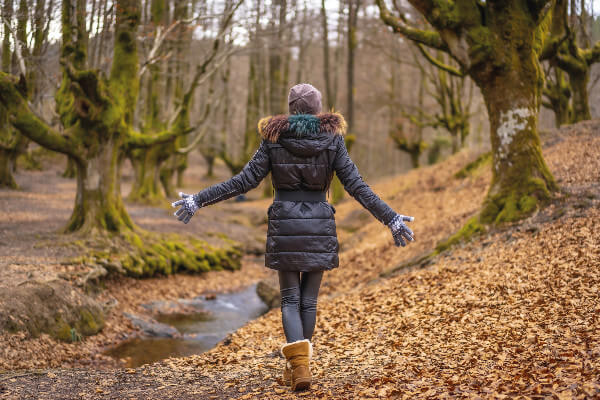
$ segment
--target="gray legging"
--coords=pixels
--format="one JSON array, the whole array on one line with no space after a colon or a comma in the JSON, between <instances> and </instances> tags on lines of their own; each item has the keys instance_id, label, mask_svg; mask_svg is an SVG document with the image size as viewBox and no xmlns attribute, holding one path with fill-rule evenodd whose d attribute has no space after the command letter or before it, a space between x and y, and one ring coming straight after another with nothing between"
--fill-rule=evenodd
<instances>
[{"instance_id":1,"label":"gray legging","mask_svg":"<svg viewBox=\"0 0 600 400\"><path fill-rule=\"evenodd\" d=\"M285 335L288 343L304 339L311 339L314 331L316 319L317 298L322 277L323 271L308 272L286 271L279 271L279 278L281 297L281 301L282 321Z\"/></svg>"}]
</instances>

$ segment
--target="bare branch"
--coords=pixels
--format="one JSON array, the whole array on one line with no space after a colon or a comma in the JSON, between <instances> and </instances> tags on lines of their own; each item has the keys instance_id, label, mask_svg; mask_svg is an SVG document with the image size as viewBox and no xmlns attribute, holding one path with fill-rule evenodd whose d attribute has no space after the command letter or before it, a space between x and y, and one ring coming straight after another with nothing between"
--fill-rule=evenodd
<instances>
[{"instance_id":1,"label":"bare branch","mask_svg":"<svg viewBox=\"0 0 600 400\"><path fill-rule=\"evenodd\" d=\"M138 78L143 76L147 69L149 65L156 63L160 58L158 55L159 50L165 39L173 29L179 25L180 21L175 21L162 33L162 26L158 25L156 29L156 36L151 50L145 63L143 64L138 73Z\"/></svg>"},{"instance_id":2,"label":"bare branch","mask_svg":"<svg viewBox=\"0 0 600 400\"><path fill-rule=\"evenodd\" d=\"M15 53L21 73L24 77L27 75L26 65L22 53L22 45L26 45L20 42L15 31L12 27L10 23L6 18L2 17L5 26L10 33L13 39L14 43Z\"/></svg>"}]
</instances>

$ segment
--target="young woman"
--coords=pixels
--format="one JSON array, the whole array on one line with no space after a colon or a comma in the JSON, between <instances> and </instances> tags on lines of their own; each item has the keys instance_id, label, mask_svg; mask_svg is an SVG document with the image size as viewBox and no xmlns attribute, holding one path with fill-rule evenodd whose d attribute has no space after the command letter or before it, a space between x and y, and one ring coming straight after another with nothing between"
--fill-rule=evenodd
<instances>
[{"instance_id":1,"label":"young woman","mask_svg":"<svg viewBox=\"0 0 600 400\"><path fill-rule=\"evenodd\" d=\"M187 224L198 209L246 192L255 187L271 172L275 193L274 200L268 211L268 228L265 259L265 266L279 271L282 320L286 341L279 350L286 359L283 378L293 390L307 389L312 381L309 364L312 354L311 340L315 326L317 299L323 271L338 267L338 245L334 215L336 209L326 201L326 194L334 173L338 176L346 191L381 222L390 228L396 245L403 246L413 240L413 232L403 223L414 219L396 213L372 191L362 178L348 154L343 137L346 128L344 118L338 113L321 113L321 93L310 84L299 84L290 89L288 100L290 114L263 118L257 126L262 139L257 151L241 172L227 181L209 187L193 195L180 193L182 199L173 203L173 207L182 207L174 213L179 220Z\"/></svg>"}]
</instances>

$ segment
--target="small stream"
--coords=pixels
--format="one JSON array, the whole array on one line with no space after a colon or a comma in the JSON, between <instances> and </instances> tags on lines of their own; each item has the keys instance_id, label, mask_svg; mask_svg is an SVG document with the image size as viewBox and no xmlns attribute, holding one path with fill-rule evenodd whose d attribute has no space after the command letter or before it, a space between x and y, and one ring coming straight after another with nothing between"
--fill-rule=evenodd
<instances>
[{"instance_id":1,"label":"small stream","mask_svg":"<svg viewBox=\"0 0 600 400\"><path fill-rule=\"evenodd\" d=\"M124 360L127 367L136 367L170 357L181 357L199 354L211 349L228 334L238 329L249 321L258 317L269 309L256 293L256 285L252 285L239 292L219 294L213 300L205 300L203 296L194 300L202 303L202 308L205 312L188 316L166 317L157 317L156 321L175 328L179 333L179 337L139 337L128 340L107 351L105 354Z\"/></svg>"}]
</instances>

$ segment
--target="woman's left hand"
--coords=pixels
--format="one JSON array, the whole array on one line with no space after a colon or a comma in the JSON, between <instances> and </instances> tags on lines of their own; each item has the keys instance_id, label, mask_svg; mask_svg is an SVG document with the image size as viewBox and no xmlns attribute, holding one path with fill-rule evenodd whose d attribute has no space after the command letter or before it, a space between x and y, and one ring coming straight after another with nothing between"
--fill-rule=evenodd
<instances>
[{"instance_id":1,"label":"woman's left hand","mask_svg":"<svg viewBox=\"0 0 600 400\"><path fill-rule=\"evenodd\" d=\"M407 242L414 241L414 232L403 222L410 222L414 221L414 217L407 216L396 214L396 216L389 222L388 226L392 233L394 240L396 246L406 246Z\"/></svg>"},{"instance_id":2,"label":"woman's left hand","mask_svg":"<svg viewBox=\"0 0 600 400\"><path fill-rule=\"evenodd\" d=\"M181 206L181 208L174 213L178 220L183 222L185 225L189 222L194 214L199 208L194 198L194 195L186 194L180 191L179 195L182 199L172 203L172 207L177 207Z\"/></svg>"}]
</instances>

